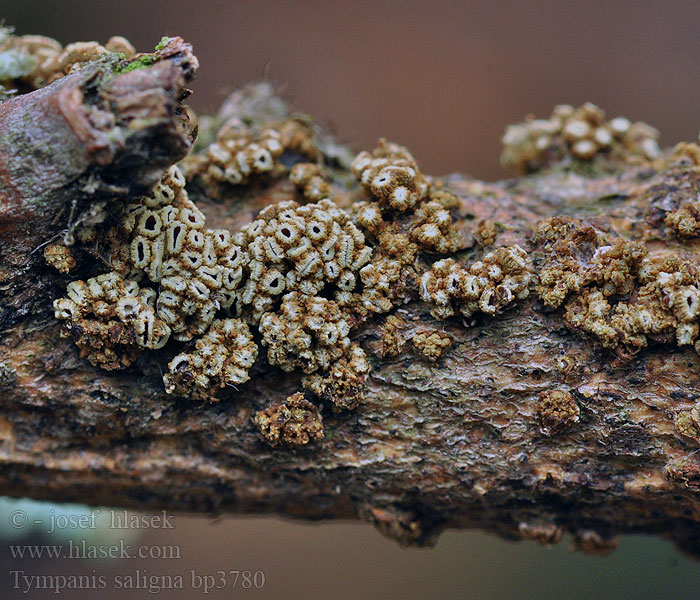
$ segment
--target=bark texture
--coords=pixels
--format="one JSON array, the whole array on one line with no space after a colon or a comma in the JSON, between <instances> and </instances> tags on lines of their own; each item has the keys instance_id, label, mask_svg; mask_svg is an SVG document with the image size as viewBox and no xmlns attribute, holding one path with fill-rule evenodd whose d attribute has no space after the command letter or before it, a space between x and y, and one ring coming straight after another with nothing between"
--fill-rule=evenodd
<instances>
[{"instance_id":1,"label":"bark texture","mask_svg":"<svg viewBox=\"0 0 700 600\"><path fill-rule=\"evenodd\" d=\"M324 413L325 438L300 449L270 448L257 436L251 414L298 391L300 375L262 367L240 391L229 390L220 402L204 404L166 396L160 370L174 352L165 350L145 355L132 367L122 372L103 372L81 359L71 340L61 338L51 305L71 279L46 265L37 247L67 231L71 214L80 215L105 197L138 195L157 180L163 167L183 157L191 144L181 103L188 72L180 56L99 83L100 71L80 72L0 106L0 493L53 500L189 511L271 513L313 519L362 517L404 544L426 544L446 527L481 528L513 539L528 538L551 544L570 531L583 549L602 552L611 548L616 534L638 532L667 536L688 552L700 554L700 464L696 444L681 435L674 422L679 412L691 409L700 397L700 358L693 348L657 344L624 361L564 325L560 311L548 310L533 296L494 318L482 317L471 327L456 319L437 322L418 299L400 308L408 342L397 357L382 357L382 317L371 320L355 335L373 363L364 403L351 413ZM460 198L459 225L467 233L479 219L491 219L504 227L502 242L527 247L537 220L568 213L633 236L645 222L652 229L659 200L683 187L697 189L696 174L690 167L667 170L635 167L613 174L581 175L562 169L512 181L485 183L458 175L445 178L447 188ZM263 205L293 192L287 180L258 188L249 187L216 204L195 196L211 227L239 227ZM427 326L449 333L453 341L449 350L434 363L415 351L410 338ZM568 392L570 415L557 422L537 417L541 392ZM257 104L239 95L237 109L266 112L277 100L267 97ZM692 254L696 245L684 241L673 250ZM348 176L339 158L336 186ZM672 244L645 236L650 248Z\"/></svg>"}]
</instances>

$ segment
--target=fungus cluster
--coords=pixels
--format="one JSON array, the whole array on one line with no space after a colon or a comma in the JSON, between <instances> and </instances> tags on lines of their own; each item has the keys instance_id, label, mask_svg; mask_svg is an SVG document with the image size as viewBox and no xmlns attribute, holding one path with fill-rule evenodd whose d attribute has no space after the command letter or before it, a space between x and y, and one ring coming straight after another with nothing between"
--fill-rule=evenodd
<instances>
[{"instance_id":1,"label":"fungus cluster","mask_svg":"<svg viewBox=\"0 0 700 600\"><path fill-rule=\"evenodd\" d=\"M475 238L480 245L485 247L493 245L499 233L498 228L495 222L489 219L483 219L478 222L475 234Z\"/></svg>"},{"instance_id":2,"label":"fungus cluster","mask_svg":"<svg viewBox=\"0 0 700 600\"><path fill-rule=\"evenodd\" d=\"M184 178L178 168L172 167L150 194L140 201L126 206L119 228L107 237L114 242L109 260L115 270L135 277L144 276L160 287L157 306L159 315L170 327L175 340L188 341L205 333L219 310L232 308L237 298L236 293L243 276L243 269L248 259L241 247L232 241L230 233L225 230L211 230L205 227L205 217L184 191Z\"/></svg>"},{"instance_id":3,"label":"fungus cluster","mask_svg":"<svg viewBox=\"0 0 700 600\"><path fill-rule=\"evenodd\" d=\"M261 131L256 131L235 118L219 130L216 141L209 145L202 155L191 157L185 164L187 176L191 178L201 173L212 181L235 185L246 184L252 177L270 174L280 167L278 160L283 151L279 132L271 128L266 128Z\"/></svg>"},{"instance_id":4,"label":"fungus cluster","mask_svg":"<svg viewBox=\"0 0 700 600\"><path fill-rule=\"evenodd\" d=\"M688 345L696 343L700 313L700 268L694 262L676 257L653 259L648 256L644 243L624 240L609 241L604 234L590 226L566 217L557 217L540 222L534 237L544 254L535 289L545 304L554 308L564 305L564 320L569 326L595 336L604 347L633 354L647 345L649 337L660 341L674 341L679 345Z\"/></svg>"},{"instance_id":5,"label":"fungus cluster","mask_svg":"<svg viewBox=\"0 0 700 600\"><path fill-rule=\"evenodd\" d=\"M258 218L245 228L239 237L250 257L247 280L242 289L240 300L243 305L251 305L256 320L273 306L283 293L296 291L311 297L315 296L326 287L340 304L347 305L352 302L363 269L372 258L372 249L366 245L364 235L351 221L347 213L328 199L318 203L301 206L292 201L286 201L266 207L259 213Z\"/></svg>"},{"instance_id":6,"label":"fungus cluster","mask_svg":"<svg viewBox=\"0 0 700 600\"><path fill-rule=\"evenodd\" d=\"M433 264L432 268L420 277L420 297L431 306L430 311L432 316L438 319L448 318L458 313L467 318L478 312L493 315L514 301L528 296L531 276L527 253L518 245L497 249L485 255L482 260L476 261L467 267L450 258L441 260Z\"/></svg>"},{"instance_id":7,"label":"fungus cluster","mask_svg":"<svg viewBox=\"0 0 700 600\"><path fill-rule=\"evenodd\" d=\"M674 423L680 435L686 440L700 447L700 402L694 405L691 409L678 412L675 417Z\"/></svg>"},{"instance_id":8,"label":"fungus cluster","mask_svg":"<svg viewBox=\"0 0 700 600\"><path fill-rule=\"evenodd\" d=\"M105 343L93 342L97 332L81 341L81 350L96 364L109 364L111 368L132 364L139 346L162 347L169 338L194 345L171 360L164 380L167 393L213 400L217 388L244 383L259 351L247 324L258 327L270 363L288 371L298 369L307 374L318 374L305 385L340 408L358 404L369 367L362 350L350 342L349 331L355 320L353 305L363 300L361 273L372 257L372 251L347 213L328 200L302 206L287 200L261 210L257 219L237 233L207 228L204 216L186 194L183 174L173 166L147 196L122 208L119 223L101 236L107 243L104 257L114 270L104 277L121 283L109 296L118 307L123 297L130 298L140 290L138 282L147 280L155 287L142 290L148 301L145 305L157 326L158 342L143 339L142 327L130 316L122 318L118 348L124 347L123 357L102 357L104 346L114 351L112 313L103 311L97 316L106 317ZM70 321L69 329L77 331L72 321L86 317L72 305L71 293L90 283L71 283L69 297L55 301L56 317ZM84 242L97 241L100 224L78 230L78 238ZM318 296L322 291L335 299Z\"/></svg>"},{"instance_id":9,"label":"fungus cluster","mask_svg":"<svg viewBox=\"0 0 700 600\"><path fill-rule=\"evenodd\" d=\"M429 183L420 171L414 158L406 148L397 144L382 139L377 147L371 152L364 151L359 153L352 162L351 169L364 188L384 206L400 212L414 209L420 201L427 197L429 190Z\"/></svg>"},{"instance_id":10,"label":"fungus cluster","mask_svg":"<svg viewBox=\"0 0 700 600\"><path fill-rule=\"evenodd\" d=\"M188 180L198 180L213 199L222 196L222 187L229 185L237 186L247 184L253 180L264 180L276 177L289 172L282 155L289 154L294 163L300 159L311 160L318 158L319 152L315 145L313 129L298 119L291 119L281 122L273 122L262 125L252 125L235 116L228 119L218 130L215 140L200 153L189 156L183 161L182 166ZM317 193L314 197L319 200L328 197ZM310 186L309 193L314 194ZM314 184L320 182L314 179Z\"/></svg>"},{"instance_id":11,"label":"fungus cluster","mask_svg":"<svg viewBox=\"0 0 700 600\"><path fill-rule=\"evenodd\" d=\"M61 273L66 274L76 267L77 262L71 248L59 243L50 243L44 249L44 257L47 263Z\"/></svg>"},{"instance_id":12,"label":"fungus cluster","mask_svg":"<svg viewBox=\"0 0 700 600\"><path fill-rule=\"evenodd\" d=\"M136 281L126 279L117 273L112 272L86 280L71 282L67 288L67 297L56 300L54 304L56 319L66 321L65 331L69 333L80 350L81 357L86 358L94 365L109 370L119 369L131 365L143 349L157 349L165 345L170 335L170 330L166 323L158 317L155 306L156 292L150 288L141 288Z\"/></svg>"},{"instance_id":13,"label":"fungus cluster","mask_svg":"<svg viewBox=\"0 0 700 600\"><path fill-rule=\"evenodd\" d=\"M312 163L298 163L292 167L289 176L290 180L295 186L303 198L307 202L318 202L322 200L331 198L331 188L330 184L324 176L321 168L318 164Z\"/></svg>"},{"instance_id":14,"label":"fungus cluster","mask_svg":"<svg viewBox=\"0 0 700 600\"><path fill-rule=\"evenodd\" d=\"M319 398L331 403L334 411L349 410L356 408L364 398L364 387L371 368L363 350L356 344L351 344L346 354L337 361L333 362L328 370L307 375L302 378L302 383L305 388Z\"/></svg>"},{"instance_id":15,"label":"fungus cluster","mask_svg":"<svg viewBox=\"0 0 700 600\"><path fill-rule=\"evenodd\" d=\"M444 355L450 347L452 343L452 339L446 332L437 330L424 330L416 333L412 339L414 347L425 357L432 361L436 361Z\"/></svg>"},{"instance_id":16,"label":"fungus cluster","mask_svg":"<svg viewBox=\"0 0 700 600\"><path fill-rule=\"evenodd\" d=\"M17 85L23 88L38 89L72 72L81 66L103 56L116 53L121 59L131 59L136 53L135 49L125 38L117 36L110 38L104 46L96 42L75 42L64 47L54 39L36 35L14 36L9 29L0 27L0 85Z\"/></svg>"},{"instance_id":17,"label":"fungus cluster","mask_svg":"<svg viewBox=\"0 0 700 600\"><path fill-rule=\"evenodd\" d=\"M574 398L568 391L560 390L548 390L540 393L538 398L537 407L537 414L541 425L545 433L550 434L561 432L571 427L579 421L580 409Z\"/></svg>"},{"instance_id":18,"label":"fungus cluster","mask_svg":"<svg viewBox=\"0 0 700 600\"><path fill-rule=\"evenodd\" d=\"M246 323L238 319L217 319L211 325L207 333L197 340L193 351L179 354L168 364L169 372L163 376L167 394L188 395L194 398L213 399L217 388L240 385L249 379L249 370L257 358L258 349Z\"/></svg>"},{"instance_id":19,"label":"fungus cluster","mask_svg":"<svg viewBox=\"0 0 700 600\"><path fill-rule=\"evenodd\" d=\"M267 355L270 363L290 372L298 368L307 373L324 370L347 353L351 345L349 337L350 327L347 317L336 303L327 299L298 292L291 292L283 297L280 311L264 313L260 322L260 331L262 335L262 343L268 348Z\"/></svg>"},{"instance_id":20,"label":"fungus cluster","mask_svg":"<svg viewBox=\"0 0 700 600\"><path fill-rule=\"evenodd\" d=\"M461 240L448 209L458 206L458 200L450 193L437 189L421 172L414 158L406 148L382 139L372 152L360 152L352 163L351 170L370 197L369 201L356 202L352 207L355 221L365 232L374 248L373 260L361 273L363 287L362 310L372 313L384 313L413 297L419 252L443 254L456 251L460 246Z\"/></svg>"},{"instance_id":21,"label":"fungus cluster","mask_svg":"<svg viewBox=\"0 0 700 600\"><path fill-rule=\"evenodd\" d=\"M380 357L393 356L398 356L401 352L406 342L407 335L406 332L407 324L405 320L398 315L392 314L387 316L384 322L379 329L380 333L380 341L376 352Z\"/></svg>"},{"instance_id":22,"label":"fungus cluster","mask_svg":"<svg viewBox=\"0 0 700 600\"><path fill-rule=\"evenodd\" d=\"M262 438L272 446L282 444L294 446L303 446L314 440L323 438L324 434L322 418L317 406L305 399L302 393L295 393L283 402L274 404L254 414L253 420Z\"/></svg>"},{"instance_id":23,"label":"fungus cluster","mask_svg":"<svg viewBox=\"0 0 700 600\"><path fill-rule=\"evenodd\" d=\"M586 162L598 157L605 157L618 162L640 162L660 157L661 153L657 142L658 131L643 122L632 123L622 116L607 121L603 110L591 103L586 103L577 108L567 105L557 105L549 119L535 119L529 116L525 122L508 127L503 138L504 149L501 158L503 166L521 173L529 173L556 163L572 159Z\"/></svg>"},{"instance_id":24,"label":"fungus cluster","mask_svg":"<svg viewBox=\"0 0 700 600\"><path fill-rule=\"evenodd\" d=\"M604 296L629 294L634 285L634 279L646 254L644 243L621 240L609 241L605 235L595 228L570 217L555 217L539 222L532 240L541 247L544 255L539 270L535 288L540 298L551 308L558 308L570 293L576 293L588 286L598 286Z\"/></svg>"},{"instance_id":25,"label":"fungus cluster","mask_svg":"<svg viewBox=\"0 0 700 600\"><path fill-rule=\"evenodd\" d=\"M448 210L439 202L434 200L420 204L414 213L409 231L409 239L414 242L424 251L442 254L455 252L459 247L460 241L458 233L454 226L452 218Z\"/></svg>"}]
</instances>

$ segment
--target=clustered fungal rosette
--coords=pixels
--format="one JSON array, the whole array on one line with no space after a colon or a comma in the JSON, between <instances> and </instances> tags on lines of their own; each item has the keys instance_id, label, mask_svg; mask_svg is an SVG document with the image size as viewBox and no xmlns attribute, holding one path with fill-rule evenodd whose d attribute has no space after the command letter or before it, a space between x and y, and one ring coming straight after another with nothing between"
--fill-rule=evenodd
<instances>
[{"instance_id":1,"label":"clustered fungal rosette","mask_svg":"<svg viewBox=\"0 0 700 600\"><path fill-rule=\"evenodd\" d=\"M420 277L420 290L421 298L430 305L431 315L437 319L444 319L459 314L468 318L479 312L492 315L502 310L512 302L528 297L531 277L528 255L521 247L516 245L497 249L485 255L482 260L473 262L469 267L462 265L452 258L443 259L433 264L432 268Z\"/></svg>"},{"instance_id":2,"label":"clustered fungal rosette","mask_svg":"<svg viewBox=\"0 0 700 600\"><path fill-rule=\"evenodd\" d=\"M431 361L435 361L442 357L449 349L452 343L452 338L446 332L437 330L424 330L416 333L412 339L414 347L425 357Z\"/></svg>"},{"instance_id":3,"label":"clustered fungal rosette","mask_svg":"<svg viewBox=\"0 0 700 600\"><path fill-rule=\"evenodd\" d=\"M210 397L212 389L243 384L249 379L249 371L257 358L258 349L246 323L238 319L217 319L211 325L207 333L197 340L193 351L179 354L169 363L169 372L163 376L166 392L206 399Z\"/></svg>"},{"instance_id":4,"label":"clustered fungal rosette","mask_svg":"<svg viewBox=\"0 0 700 600\"><path fill-rule=\"evenodd\" d=\"M157 349L163 347L169 338L170 330L163 320L158 317L155 306L156 292L150 288L140 288L137 282L126 279L115 271L85 281L72 281L67 288L67 297L56 300L54 304L56 318L66 321L66 329L80 349L82 356L89 359L92 364L110 370L126 367L133 363L143 349Z\"/></svg>"},{"instance_id":5,"label":"clustered fungal rosette","mask_svg":"<svg viewBox=\"0 0 700 600\"><path fill-rule=\"evenodd\" d=\"M293 201L286 201L266 207L251 224L244 228L239 237L250 258L247 280L242 289L240 300L243 305L251 305L256 321L272 307L283 293L296 291L313 298L325 287L339 304L346 306L351 304L359 288L362 269L368 264L372 256L372 248L366 245L364 235L351 221L348 214L329 200L323 200L318 203L301 206Z\"/></svg>"},{"instance_id":6,"label":"clustered fungal rosette","mask_svg":"<svg viewBox=\"0 0 700 600\"><path fill-rule=\"evenodd\" d=\"M397 144L382 139L377 147L371 152L364 151L358 154L351 165L352 171L364 188L374 196L381 205L400 212L414 209L421 201L427 197L430 187L428 182L419 169L416 161L407 149Z\"/></svg>"},{"instance_id":7,"label":"clustered fungal rosette","mask_svg":"<svg viewBox=\"0 0 700 600\"><path fill-rule=\"evenodd\" d=\"M258 430L261 437L273 447L282 444L292 446L302 446L307 444L311 441L323 438L324 434L322 417L317 406L305 399L303 394L299 392L288 397L284 402L274 404L256 413L252 419Z\"/></svg>"},{"instance_id":8,"label":"clustered fungal rosette","mask_svg":"<svg viewBox=\"0 0 700 600\"><path fill-rule=\"evenodd\" d=\"M604 111L592 103L586 103L577 108L567 105L557 105L549 119L536 119L529 117L525 122L508 127L503 138L504 149L501 158L503 166L521 173L529 173L556 163L568 160L590 161L596 158L606 158L618 163L647 161L659 158L661 154L657 141L658 131L643 122L632 123L624 117L618 117L606 122Z\"/></svg>"},{"instance_id":9,"label":"clustered fungal rosette","mask_svg":"<svg viewBox=\"0 0 700 600\"><path fill-rule=\"evenodd\" d=\"M569 217L556 217L540 223L533 239L542 251L543 259L535 289L541 300L551 308L564 307L563 318L572 328L594 336L603 346L624 355L633 354L646 346L651 339L661 342L675 341L679 346L692 345L700 352L700 343L697 339L700 319L700 267L692 261L675 256L655 258L649 257L647 247L641 242L618 239L611 242L603 232Z\"/></svg>"},{"instance_id":10,"label":"clustered fungal rosette","mask_svg":"<svg viewBox=\"0 0 700 600\"><path fill-rule=\"evenodd\" d=\"M289 173L288 162L296 163L300 157L306 160L316 160L320 153L315 144L315 135L311 127L301 119L290 118L282 122L274 122L263 125L252 125L235 116L227 119L217 132L216 139L201 152L187 157L181 164L188 180L198 181L211 198L221 198L225 186L239 186L248 184L255 180L264 181ZM313 190L313 186L320 184L322 189L327 189L316 176L320 176L320 172L311 174L307 171L296 169L292 182L301 187L304 197L314 201L329 197ZM315 197L309 198L303 191L309 183L308 193Z\"/></svg>"}]
</instances>

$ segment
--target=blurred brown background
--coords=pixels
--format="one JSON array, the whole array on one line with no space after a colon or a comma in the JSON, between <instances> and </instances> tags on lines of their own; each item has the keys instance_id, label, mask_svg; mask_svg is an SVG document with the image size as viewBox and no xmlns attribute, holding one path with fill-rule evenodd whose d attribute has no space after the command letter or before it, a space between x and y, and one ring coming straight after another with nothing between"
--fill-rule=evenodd
<instances>
[{"instance_id":1,"label":"blurred brown background","mask_svg":"<svg viewBox=\"0 0 700 600\"><path fill-rule=\"evenodd\" d=\"M528 112L547 117L555 104L594 101L612 116L623 114L633 120L643 120L661 130L663 145L697 138L700 121L700 35L700 3L684 1L498 2L356 0L352 2L309 0L302 2L266 1L185 1L154 2L75 0L46 1L2 0L0 14L21 33L43 33L64 42L93 39L104 42L112 35L123 34L141 51L151 50L162 35L181 35L193 44L201 64L191 104L199 112L215 110L226 92L240 84L266 76L278 85L298 108L332 124L339 135L358 149L372 147L380 135L408 145L428 173L436 174L459 171L490 179L504 176L498 163L501 135L506 125L521 120Z\"/></svg>"},{"instance_id":2,"label":"blurred brown background","mask_svg":"<svg viewBox=\"0 0 700 600\"><path fill-rule=\"evenodd\" d=\"M689 2L432 2L427 0L356 2L183 1L157 2L63 0L59 1L2 0L0 15L19 32L49 35L64 43L80 40L106 41L111 35L123 34L141 51L150 50L162 35L181 35L193 44L201 64L191 103L198 113L215 110L227 92L240 84L266 76L300 109L327 123L356 149L370 148L381 135L407 145L430 174L460 171L491 180L504 175L498 163L503 128L529 112L546 117L556 103L594 101L612 116L623 115L659 127L663 146L697 138L700 121L700 4ZM204 518L178 518L176 530L148 535L140 542L180 544L182 560L104 563L13 560L3 546L0 558L3 582L11 569L24 569L28 574L63 573L127 573L146 568L149 575L244 569L265 571L265 589L219 592L202 597L313 598L636 598L698 598L700 566L675 552L666 542L642 537L626 538L614 556L603 559L569 553L567 540L550 550L531 544L512 544L480 533L447 532L432 550L404 550L383 539L368 526L352 524L309 525L270 519L237 518L211 523ZM103 598L152 598L146 591L99 591ZM5 585L2 597L57 597L50 593L21 594ZM197 598L198 593L160 590L158 598ZM63 592L63 598L95 598L95 592Z\"/></svg>"}]
</instances>

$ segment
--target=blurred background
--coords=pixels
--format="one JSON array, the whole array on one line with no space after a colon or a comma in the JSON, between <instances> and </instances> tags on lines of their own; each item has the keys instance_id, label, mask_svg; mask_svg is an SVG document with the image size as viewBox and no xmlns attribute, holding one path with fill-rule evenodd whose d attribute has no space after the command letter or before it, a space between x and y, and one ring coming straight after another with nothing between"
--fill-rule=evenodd
<instances>
[{"instance_id":1,"label":"blurred background","mask_svg":"<svg viewBox=\"0 0 700 600\"><path fill-rule=\"evenodd\" d=\"M201 65L190 103L199 114L215 111L225 96L238 85L266 77L301 111L312 115L357 150L372 147L382 135L409 147L428 174L463 172L488 180L505 176L498 162L504 126L521 120L528 113L547 117L555 104L593 101L613 115L646 121L660 130L662 146L697 138L700 121L700 4L689 2L556 2L360 1L349 2L193 1L1 0L0 16L19 33L46 34L64 43L88 40L106 41L112 35L125 35L140 52L150 50L163 35L180 35L193 44ZM0 504L0 578L3 598L54 598L52 591L24 593L12 588L10 571L22 571L26 576L57 573L130 578L133 586L151 577L183 575L190 591L148 588L100 590L102 598L197 598L204 589L191 590L191 574L212 574L239 570L264 571L264 588L215 590L203 597L312 598L575 598L698 598L700 565L679 554L665 541L634 536L623 539L620 549L605 559L570 553L567 539L551 550L531 543L511 543L477 532L446 532L434 549L403 549L379 536L370 526L354 524L307 524L270 518L208 518L177 516L173 530L115 531L106 526L87 532L103 541L178 546L181 558L138 561L20 559L12 556L9 543L61 544L66 540L36 528L3 528L13 510L66 513L68 509L6 500ZM95 598L95 591L63 591L63 598ZM86 507L75 507L76 514L90 514Z\"/></svg>"}]
</instances>

